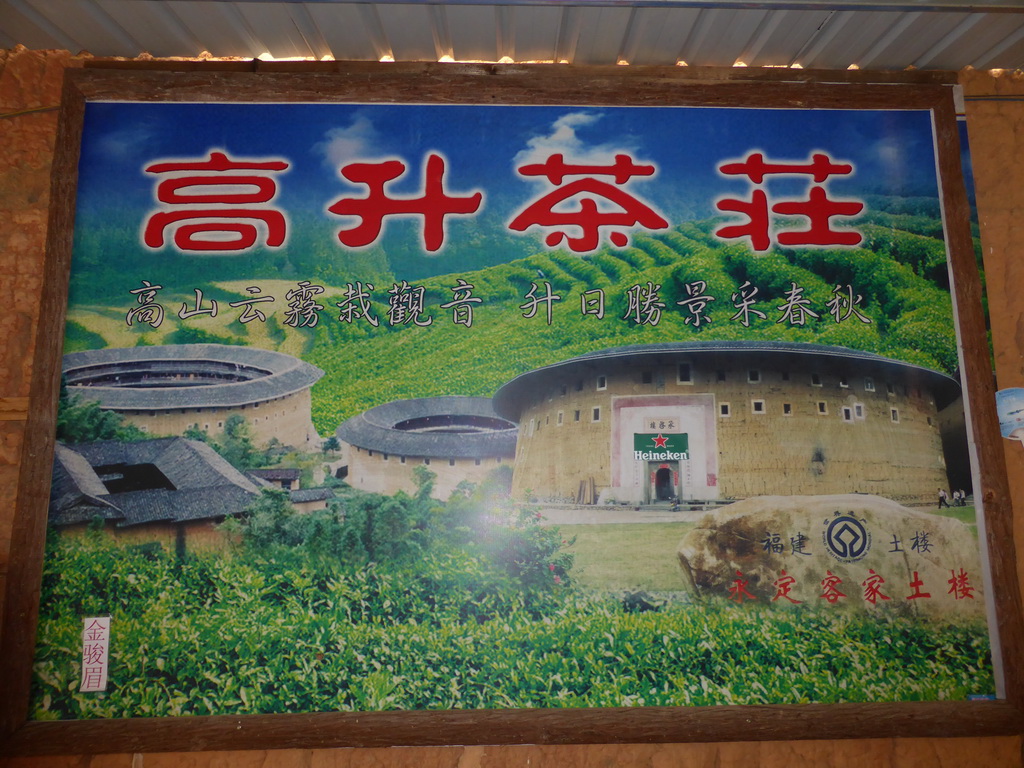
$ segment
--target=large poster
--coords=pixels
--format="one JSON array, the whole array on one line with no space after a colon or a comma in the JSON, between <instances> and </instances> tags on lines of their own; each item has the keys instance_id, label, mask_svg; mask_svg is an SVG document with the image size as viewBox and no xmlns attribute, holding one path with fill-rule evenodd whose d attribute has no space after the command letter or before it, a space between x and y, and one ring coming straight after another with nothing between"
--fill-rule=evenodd
<instances>
[{"instance_id":1,"label":"large poster","mask_svg":"<svg viewBox=\"0 0 1024 768\"><path fill-rule=\"evenodd\" d=\"M929 110L88 102L83 129L69 306L33 699L34 719L403 709L534 708L964 700L996 697L1002 683L990 637L983 519L968 440L932 118Z\"/></svg>"}]
</instances>

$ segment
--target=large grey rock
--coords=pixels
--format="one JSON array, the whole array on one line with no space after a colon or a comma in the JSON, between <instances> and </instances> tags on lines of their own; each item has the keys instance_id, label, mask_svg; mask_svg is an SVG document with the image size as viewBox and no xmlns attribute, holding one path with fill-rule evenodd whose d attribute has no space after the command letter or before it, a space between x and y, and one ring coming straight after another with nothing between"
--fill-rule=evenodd
<instances>
[{"instance_id":1,"label":"large grey rock","mask_svg":"<svg viewBox=\"0 0 1024 768\"><path fill-rule=\"evenodd\" d=\"M740 602L772 603L779 606L797 604L831 610L860 610L886 615L890 614L956 618L976 618L984 615L983 577L977 540L971 528L957 520L909 508L877 496L853 494L823 496L755 497L721 508L706 516L684 538L677 551L685 582L699 596L717 595Z\"/></svg>"}]
</instances>

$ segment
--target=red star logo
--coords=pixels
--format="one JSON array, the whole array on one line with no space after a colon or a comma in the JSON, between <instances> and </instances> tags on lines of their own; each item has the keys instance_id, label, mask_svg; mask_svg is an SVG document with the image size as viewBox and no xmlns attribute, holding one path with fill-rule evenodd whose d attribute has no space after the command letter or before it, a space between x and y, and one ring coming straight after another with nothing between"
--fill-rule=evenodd
<instances>
[{"instance_id":1,"label":"red star logo","mask_svg":"<svg viewBox=\"0 0 1024 768\"><path fill-rule=\"evenodd\" d=\"M666 438L660 434L656 437L652 438L657 448L665 448L669 438Z\"/></svg>"}]
</instances>

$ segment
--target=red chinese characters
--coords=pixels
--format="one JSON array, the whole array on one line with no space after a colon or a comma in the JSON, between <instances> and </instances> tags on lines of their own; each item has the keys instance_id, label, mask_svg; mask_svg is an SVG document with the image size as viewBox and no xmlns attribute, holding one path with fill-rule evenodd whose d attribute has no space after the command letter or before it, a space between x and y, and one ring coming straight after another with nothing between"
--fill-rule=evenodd
<instances>
[{"instance_id":1,"label":"red chinese characters","mask_svg":"<svg viewBox=\"0 0 1024 768\"><path fill-rule=\"evenodd\" d=\"M269 247L282 246L286 236L286 219L281 210L269 205L277 195L276 174L287 170L289 163L278 159L262 161L233 159L223 152L213 150L205 160L177 160L154 163L145 168L146 172L163 176L156 186L156 198L163 205L161 210L151 213L144 226L143 243L153 249L164 247L167 229L173 230L173 242L182 252L213 252L243 251L254 246L262 235L262 244Z\"/></svg>"},{"instance_id":2,"label":"red chinese characters","mask_svg":"<svg viewBox=\"0 0 1024 768\"><path fill-rule=\"evenodd\" d=\"M921 591L924 583L916 570L913 573L913 580L909 581L909 586L915 590L911 595L906 596L907 600L926 598L926 599L931 597L930 593Z\"/></svg>"},{"instance_id":3,"label":"red chinese characters","mask_svg":"<svg viewBox=\"0 0 1024 768\"><path fill-rule=\"evenodd\" d=\"M829 603L834 605L842 598L846 598L846 594L840 591L838 587L842 582L842 579L834 575L830 570L826 570L826 578L821 581L822 590L820 597L824 599Z\"/></svg>"},{"instance_id":4,"label":"red chinese characters","mask_svg":"<svg viewBox=\"0 0 1024 768\"><path fill-rule=\"evenodd\" d=\"M552 154L542 163L524 165L517 169L521 176L543 176L556 188L523 208L509 223L509 229L522 232L533 226L548 230L544 243L554 247L564 242L569 250L579 253L594 251L601 245L602 228L613 228L609 235L610 242L617 247L625 247L629 242L627 234L620 230L641 227L651 230L667 229L669 223L649 206L622 187L635 176L653 176L656 166L636 164L628 154L617 154L612 165L574 165L566 163L562 154ZM567 176L583 176L583 178L563 184ZM595 176L611 176L614 183L599 180ZM570 236L565 228L580 232L578 237ZM575 205L566 205L573 200Z\"/></svg>"},{"instance_id":5,"label":"red chinese characters","mask_svg":"<svg viewBox=\"0 0 1024 768\"><path fill-rule=\"evenodd\" d=\"M755 251L767 251L774 241L785 246L856 246L862 242L863 236L853 229L833 228L833 217L854 217L865 209L864 203L858 200L837 201L829 198L824 184L831 176L844 176L853 173L852 164L836 162L825 153L815 153L807 163L780 163L767 161L761 152L753 152L742 162L730 162L719 165L719 171L725 176L745 176L756 186L749 200L725 198L716 202L719 211L739 213L747 218L746 223L723 226L714 233L725 240L747 238ZM772 200L763 187L767 178L776 175L807 176L813 183L805 200ZM805 217L806 229L786 229L773 233L772 214Z\"/></svg>"},{"instance_id":6,"label":"red chinese characters","mask_svg":"<svg viewBox=\"0 0 1024 768\"><path fill-rule=\"evenodd\" d=\"M953 595L955 600L968 599L974 599L974 587L970 584L969 575L963 568L959 568L959 574L955 569L951 569L951 578L947 581L951 586L947 593Z\"/></svg>"},{"instance_id":7,"label":"red chinese characters","mask_svg":"<svg viewBox=\"0 0 1024 768\"><path fill-rule=\"evenodd\" d=\"M737 569L736 576L728 590L730 596L729 599L741 604L745 600L756 600L756 597L747 590L749 579L744 578L744 574Z\"/></svg>"},{"instance_id":8,"label":"red chinese characters","mask_svg":"<svg viewBox=\"0 0 1024 768\"><path fill-rule=\"evenodd\" d=\"M783 569L781 572L780 577L773 582L776 592L772 599L773 602L783 598L794 604L798 604L802 602L793 598L790 594L797 580Z\"/></svg>"},{"instance_id":9,"label":"red chinese characters","mask_svg":"<svg viewBox=\"0 0 1024 768\"><path fill-rule=\"evenodd\" d=\"M886 579L873 569L869 568L863 581L862 602L876 607L895 600L898 604L901 597L884 593ZM769 602L776 603L783 601L793 604L802 604L804 600L798 599L800 586L797 578L782 568L775 579L768 583L763 575L761 580L775 588ZM975 587L971 585L969 573L963 568L950 570L949 589L947 593L955 601L975 599ZM821 590L817 597L830 605L835 605L849 597L840 588L843 584L843 578L826 569L826 576L820 582ZM727 587L728 599L737 603L759 600L758 596L747 588L753 580L736 569L735 577ZM933 599L932 593L925 590L925 582L918 570L914 570L907 584L913 592L902 597L908 601ZM785 549L781 545L781 535L769 533L761 544L762 550L782 557ZM723 587L727 584L723 578ZM797 554L795 547L792 554Z\"/></svg>"},{"instance_id":10,"label":"red chinese characters","mask_svg":"<svg viewBox=\"0 0 1024 768\"><path fill-rule=\"evenodd\" d=\"M381 234L386 216L421 216L423 220L422 236L425 251L437 252L444 243L446 217L450 215L467 215L477 213L483 201L483 193L478 191L462 197L447 194L444 187L445 159L437 154L429 154L424 167L423 194L416 197L401 197L389 195L385 187L403 175L407 169L405 163L397 159L375 163L352 163L341 168L340 174L350 182L367 185L367 196L362 198L342 198L327 208L330 212L340 215L357 217L361 221L356 226L338 231L338 237L342 244L355 248L372 244Z\"/></svg>"}]
</instances>

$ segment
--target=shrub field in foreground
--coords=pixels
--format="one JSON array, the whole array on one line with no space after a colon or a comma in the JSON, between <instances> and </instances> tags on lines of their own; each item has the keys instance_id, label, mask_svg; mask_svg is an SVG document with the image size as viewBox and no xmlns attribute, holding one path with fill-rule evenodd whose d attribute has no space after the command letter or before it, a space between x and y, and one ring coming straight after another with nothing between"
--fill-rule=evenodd
<instances>
[{"instance_id":1,"label":"shrub field in foreground","mask_svg":"<svg viewBox=\"0 0 1024 768\"><path fill-rule=\"evenodd\" d=\"M936 625L770 606L670 603L653 612L628 612L617 595L581 591L563 578L544 583L496 563L477 546L436 547L405 563L342 565L319 556L266 557L251 553L178 559L160 550L119 547L99 537L69 540L56 538L47 557L32 714L36 719L261 713L289 711L691 705L956 699L994 691L987 635L983 625ZM83 616L112 615L110 685L104 694L78 694Z\"/></svg>"}]
</instances>

